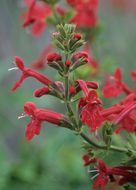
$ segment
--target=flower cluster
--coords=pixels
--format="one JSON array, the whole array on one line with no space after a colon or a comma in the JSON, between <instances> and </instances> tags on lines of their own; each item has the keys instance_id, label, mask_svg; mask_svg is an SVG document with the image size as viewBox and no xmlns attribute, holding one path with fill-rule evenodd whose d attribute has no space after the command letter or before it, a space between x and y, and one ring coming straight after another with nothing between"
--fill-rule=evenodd
<instances>
[{"instance_id":1,"label":"flower cluster","mask_svg":"<svg viewBox=\"0 0 136 190\"><path fill-rule=\"evenodd\" d=\"M21 70L21 77L12 88L12 92L22 85L23 81L29 77L35 78L37 80L42 84L41 88L35 89L34 96L37 98L47 95L56 97L62 103L66 106L67 112L64 114L44 109L40 109L32 102L26 102L24 106L24 113L19 118L30 116L31 120L27 126L25 135L27 141L32 140L35 135L39 135L40 133L43 122L48 122L59 127L63 127L75 132L75 134L82 137L85 141L83 147L88 150L88 155L83 155L84 166L95 166L95 170L89 169L89 172L97 174L92 179L96 177L93 188L94 190L98 187L102 189L110 182L115 182L119 185L123 185L128 183L135 182L136 174L135 160L136 154L136 150L134 146L135 142L131 140L126 147L116 146L112 140L113 136L122 135L122 131L130 135L136 134L136 89L132 90L122 81L122 72L120 68L116 69L113 76L108 76L104 83L101 96L97 81L89 81L89 79L81 79L78 73L84 71L84 66L93 70L90 77L94 77L98 74L100 65L98 64L97 60L93 58L90 46L85 43L84 36L81 31L85 30L87 34L89 42L92 42L89 36L94 37L93 29L96 29L98 25L97 11L99 3L99 0L65 0L70 7L67 9L55 5L60 0L23 0L24 3L27 8L27 11L23 13L21 17L23 20L22 27L31 27L31 32L33 36L39 36L43 31L47 24L57 25L57 31L52 34L53 41L53 45L49 45L44 48L37 60L32 63L31 68L26 68L22 59L17 56L15 56L14 68L8 70ZM125 155L127 158L123 165L114 167L107 167L105 163L99 157L100 153L99 150L106 151L106 152L111 151L119 152ZM56 71L59 76L59 81L53 81L45 76L32 69L42 69L46 67L50 67L56 70ZM102 101L102 96L107 99L111 98L115 98L122 94L124 93L126 97L122 99L114 105L105 108L105 107ZM134 82L136 81L136 71L132 71L131 75ZM70 22L75 24L65 24L66 21ZM76 27L77 26L80 32L77 32ZM85 132L89 131L88 136ZM55 48L58 50L55 53Z\"/></svg>"}]
</instances>

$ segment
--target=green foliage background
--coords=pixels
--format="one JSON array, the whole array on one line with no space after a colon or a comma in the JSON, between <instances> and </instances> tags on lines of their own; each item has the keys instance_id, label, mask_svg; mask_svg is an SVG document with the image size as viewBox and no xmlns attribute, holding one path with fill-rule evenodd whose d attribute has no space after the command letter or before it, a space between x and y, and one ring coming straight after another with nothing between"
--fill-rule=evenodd
<instances>
[{"instance_id":1,"label":"green foliage background","mask_svg":"<svg viewBox=\"0 0 136 190\"><path fill-rule=\"evenodd\" d=\"M21 0L1 0L0 3L0 83L0 190L23 190L27 189L32 190L55 190L59 189L72 190L87 190L91 189L91 181L84 166L82 168L83 162L81 158L84 153L81 147L81 139L80 139L70 132L64 129L55 128L51 125L44 123L42 128L41 135L35 138L30 142L26 142L24 137L26 126L30 118L19 120L16 119L23 111L23 107L26 101L31 101L36 103L37 107L44 108L60 112L64 112L65 108L54 99L46 96L39 99L36 99L33 95L34 90L41 86L38 82L32 79L27 79L18 90L12 94L10 91L15 82L19 79L20 73L15 71L8 73L8 68L12 67L12 61L14 61L14 56L17 55L23 59L26 65L30 65L31 62L35 60L46 44L48 44L51 39L51 33L52 29L47 29L40 38L33 38L27 30L22 29L20 25L19 16L22 11L21 4ZM121 67L124 75L123 80L132 87L134 85L131 81L130 74L131 69L136 69L135 56L136 58L136 16L135 14L116 12L106 9L102 0L99 12L99 19L104 25L104 29L97 43L93 45L93 52L103 66L104 69L108 69L112 75L116 67ZM43 73L54 80L54 72L50 69L48 69ZM103 100L106 107L114 102ZM112 157L111 160L117 160L117 157Z\"/></svg>"}]
</instances>

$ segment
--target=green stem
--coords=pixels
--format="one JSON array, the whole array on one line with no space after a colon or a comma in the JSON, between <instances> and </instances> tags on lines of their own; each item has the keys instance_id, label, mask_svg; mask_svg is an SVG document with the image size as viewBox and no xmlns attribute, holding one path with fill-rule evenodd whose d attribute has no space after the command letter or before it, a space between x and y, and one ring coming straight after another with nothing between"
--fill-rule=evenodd
<instances>
[{"instance_id":1,"label":"green stem","mask_svg":"<svg viewBox=\"0 0 136 190\"><path fill-rule=\"evenodd\" d=\"M66 73L65 76L65 99L68 100L69 94L69 90L68 92L69 88L69 80L68 73Z\"/></svg>"},{"instance_id":2,"label":"green stem","mask_svg":"<svg viewBox=\"0 0 136 190\"><path fill-rule=\"evenodd\" d=\"M80 134L88 143L94 147L99 148L97 149L102 149L107 150L107 149L113 151L122 152L127 153L128 151L126 149L117 147L112 145L111 145L109 149L106 147L108 146L105 146L99 145L94 142L83 132L80 133Z\"/></svg>"},{"instance_id":3,"label":"green stem","mask_svg":"<svg viewBox=\"0 0 136 190\"><path fill-rule=\"evenodd\" d=\"M53 15L56 22L57 25L58 23L59 18L56 12L55 6L53 5L54 6L50 6L53 12Z\"/></svg>"}]
</instances>

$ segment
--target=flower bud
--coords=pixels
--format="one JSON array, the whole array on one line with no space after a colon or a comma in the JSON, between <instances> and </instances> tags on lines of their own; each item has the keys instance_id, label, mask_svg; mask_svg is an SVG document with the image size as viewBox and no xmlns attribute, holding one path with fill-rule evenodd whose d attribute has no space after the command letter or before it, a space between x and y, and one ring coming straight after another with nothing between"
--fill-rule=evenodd
<instances>
[{"instance_id":1,"label":"flower bud","mask_svg":"<svg viewBox=\"0 0 136 190\"><path fill-rule=\"evenodd\" d=\"M76 94L76 88L72 86L71 87L70 85L69 90L70 95L75 94Z\"/></svg>"},{"instance_id":2,"label":"flower bud","mask_svg":"<svg viewBox=\"0 0 136 190\"><path fill-rule=\"evenodd\" d=\"M71 61L67 60L65 63L65 64L68 68L71 64Z\"/></svg>"},{"instance_id":3,"label":"flower bud","mask_svg":"<svg viewBox=\"0 0 136 190\"><path fill-rule=\"evenodd\" d=\"M47 60L49 63L55 61L60 61L62 59L60 55L56 53L49 53L47 56Z\"/></svg>"},{"instance_id":4,"label":"flower bud","mask_svg":"<svg viewBox=\"0 0 136 190\"><path fill-rule=\"evenodd\" d=\"M83 37L82 36L80 33L77 33L74 35L74 39L79 40Z\"/></svg>"},{"instance_id":5,"label":"flower bud","mask_svg":"<svg viewBox=\"0 0 136 190\"><path fill-rule=\"evenodd\" d=\"M60 33L58 32L54 32L56 33L53 33L54 38L55 37L59 36Z\"/></svg>"},{"instance_id":6,"label":"flower bud","mask_svg":"<svg viewBox=\"0 0 136 190\"><path fill-rule=\"evenodd\" d=\"M45 87L41 88L40 88L35 91L34 96L36 97L40 97L46 94L49 94L50 90L49 92L49 88Z\"/></svg>"}]
</instances>

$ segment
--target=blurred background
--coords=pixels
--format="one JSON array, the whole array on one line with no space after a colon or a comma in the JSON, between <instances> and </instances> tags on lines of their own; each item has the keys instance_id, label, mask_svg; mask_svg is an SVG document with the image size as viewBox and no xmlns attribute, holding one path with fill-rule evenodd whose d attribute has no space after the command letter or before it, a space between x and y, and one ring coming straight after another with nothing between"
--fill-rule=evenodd
<instances>
[{"instance_id":1,"label":"blurred background","mask_svg":"<svg viewBox=\"0 0 136 190\"><path fill-rule=\"evenodd\" d=\"M56 128L47 123L44 122L40 136L36 136L31 142L26 142L25 137L25 130L30 118L18 120L17 117L22 114L25 102L30 101L34 102L39 108L44 108L62 113L65 111L64 106L59 104L53 97L44 96L37 100L33 95L34 90L41 87L39 83L31 78L27 79L14 93L11 93L11 89L20 76L20 71L14 71L8 72L8 68L12 68L12 63L16 55L22 58L27 66L34 61L45 46L48 45L51 38L52 29L48 28L39 38L33 38L30 34L28 30L21 27L21 23L19 19L20 13L24 10L21 4L21 0L1 0L0 3L0 190L23 190L27 189L32 190L54 190L61 189L70 190L87 190L91 189L91 181L86 170L83 166L83 162L81 158L84 152L81 148L81 138L75 138L75 135L64 129ZM99 40L97 50L97 54L100 64L107 61L109 63L114 64L114 67L120 67L124 73L123 80L132 87L133 85L131 81L130 72L132 69L136 69L136 65L135 61L136 55L136 5L132 4L132 8L125 9L116 5L112 6L107 4L107 0L101 0L101 4L99 10L99 21L103 24L104 28ZM46 71L41 72L53 80L55 77L55 72L51 69L46 68ZM130 6L132 0L128 0Z\"/></svg>"}]
</instances>

